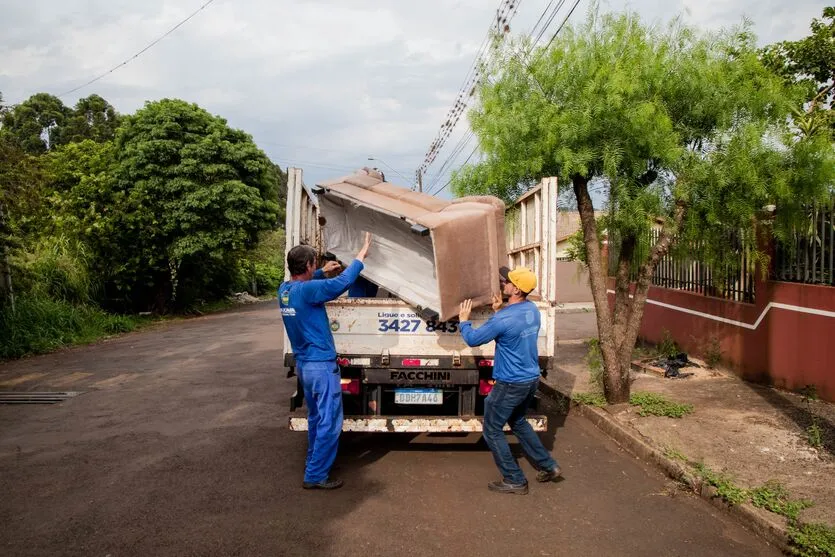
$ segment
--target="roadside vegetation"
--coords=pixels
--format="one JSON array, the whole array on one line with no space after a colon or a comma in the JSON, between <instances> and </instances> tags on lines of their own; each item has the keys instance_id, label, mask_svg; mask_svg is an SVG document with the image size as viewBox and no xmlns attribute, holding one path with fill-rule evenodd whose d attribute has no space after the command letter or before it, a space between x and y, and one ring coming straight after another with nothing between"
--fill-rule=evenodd
<instances>
[{"instance_id":1,"label":"roadside vegetation","mask_svg":"<svg viewBox=\"0 0 835 557\"><path fill-rule=\"evenodd\" d=\"M188 315L227 305L230 293L247 291L254 295L273 292L283 277L283 229L287 174L269 160L248 135L196 105L172 98L148 103L134 114L121 115L102 97L94 94L69 107L52 95L40 93L15 106L5 106L0 95L0 359L15 358L129 331L159 316Z\"/></svg>"}]
</instances>

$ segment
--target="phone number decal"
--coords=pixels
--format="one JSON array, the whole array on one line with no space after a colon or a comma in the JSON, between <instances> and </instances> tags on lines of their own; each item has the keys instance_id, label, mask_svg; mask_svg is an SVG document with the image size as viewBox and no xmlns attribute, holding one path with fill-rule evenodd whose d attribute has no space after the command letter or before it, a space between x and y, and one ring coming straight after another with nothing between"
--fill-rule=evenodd
<instances>
[{"instance_id":1,"label":"phone number decal","mask_svg":"<svg viewBox=\"0 0 835 557\"><path fill-rule=\"evenodd\" d=\"M439 322L432 320L426 322L424 327L422 321L418 319L378 319L379 325L378 331L388 333L392 332L401 333L438 332L454 333L458 332L458 322Z\"/></svg>"}]
</instances>

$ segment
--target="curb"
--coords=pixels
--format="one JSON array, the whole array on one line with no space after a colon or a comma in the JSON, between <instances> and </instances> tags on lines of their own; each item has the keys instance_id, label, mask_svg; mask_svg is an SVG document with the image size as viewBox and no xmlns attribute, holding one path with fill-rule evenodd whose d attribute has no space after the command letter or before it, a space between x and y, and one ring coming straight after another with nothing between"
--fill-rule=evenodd
<instances>
[{"instance_id":1,"label":"curb","mask_svg":"<svg viewBox=\"0 0 835 557\"><path fill-rule=\"evenodd\" d=\"M590 313L594 313L595 311L593 304L588 306L563 307L556 306L555 313L560 314L569 314Z\"/></svg>"},{"instance_id":2,"label":"curb","mask_svg":"<svg viewBox=\"0 0 835 557\"><path fill-rule=\"evenodd\" d=\"M635 456L653 463L671 478L684 484L699 496L716 507L725 510L740 522L754 531L761 537L787 554L791 554L792 550L785 527L779 523L768 519L749 503L738 505L730 505L717 496L717 490L693 474L680 463L665 456L663 452L654 447L638 432L620 423L606 411L581 404L572 404L570 397L544 382L540 382L540 391L546 396L558 403L564 404L592 423L624 449Z\"/></svg>"}]
</instances>

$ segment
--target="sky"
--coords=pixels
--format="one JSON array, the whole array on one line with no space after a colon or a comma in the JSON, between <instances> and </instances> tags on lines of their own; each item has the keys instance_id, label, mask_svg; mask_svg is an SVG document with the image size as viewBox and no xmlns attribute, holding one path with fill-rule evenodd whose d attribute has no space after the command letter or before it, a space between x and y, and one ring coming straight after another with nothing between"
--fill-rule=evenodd
<instances>
[{"instance_id":1,"label":"sky","mask_svg":"<svg viewBox=\"0 0 835 557\"><path fill-rule=\"evenodd\" d=\"M132 113L149 100L180 98L197 104L249 133L276 164L303 167L305 184L338 177L366 165L381 167L389 181L409 186L466 77L490 25L494 23L499 0L295 0L216 0L142 55L93 84L60 98L70 106L80 98L97 92L123 113ZM7 104L19 102L38 92L63 94L130 58L204 4L207 0L0 0L0 89ZM701 28L714 30L751 20L760 44L806 37L812 17L820 17L825 0L635 0L599 4L603 10L635 10L644 20L661 24L676 15ZM456 158L449 158L469 127L464 118L425 175L424 190L447 197L449 172L461 165L477 144L468 142ZM517 13L510 23L513 35L528 35L550 0L516 0ZM550 38L567 15L574 0L566 1L543 38ZM592 0L581 0L568 23L581 23Z\"/></svg>"}]
</instances>

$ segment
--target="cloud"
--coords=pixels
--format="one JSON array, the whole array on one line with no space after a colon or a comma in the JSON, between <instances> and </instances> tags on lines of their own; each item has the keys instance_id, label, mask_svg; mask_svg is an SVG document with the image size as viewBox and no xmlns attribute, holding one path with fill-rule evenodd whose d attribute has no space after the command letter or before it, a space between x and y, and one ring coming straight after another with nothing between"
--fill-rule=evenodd
<instances>
[{"instance_id":1,"label":"cloud","mask_svg":"<svg viewBox=\"0 0 835 557\"><path fill-rule=\"evenodd\" d=\"M366 0L217 0L142 56L90 86L64 98L68 105L94 92L108 99L123 113L133 112L149 100L173 96L197 103L251 134L269 155L284 165L304 162L307 181L313 182L367 163L372 154L411 179L454 99L492 22L498 0L425 0L421 2ZM204 0L92 0L82 3L54 0L5 3L0 32L0 90L7 101L19 101L38 91L60 93L79 85L136 53L202 4ZM741 23L743 15L752 18L762 43L805 36L811 18L820 15L822 3L812 0L798 0L792 4L779 0L634 0L627 6L649 20L664 21L682 12L686 21L711 29ZM528 33L548 3L544 0L525 0L511 26L514 33ZM436 174L467 128L465 118L428 173ZM443 184L452 170L472 151L469 145L436 183ZM581 21L589 1L583 0L571 21ZM622 9L622 3L612 4L609 9Z\"/></svg>"}]
</instances>

